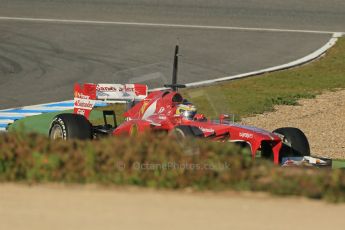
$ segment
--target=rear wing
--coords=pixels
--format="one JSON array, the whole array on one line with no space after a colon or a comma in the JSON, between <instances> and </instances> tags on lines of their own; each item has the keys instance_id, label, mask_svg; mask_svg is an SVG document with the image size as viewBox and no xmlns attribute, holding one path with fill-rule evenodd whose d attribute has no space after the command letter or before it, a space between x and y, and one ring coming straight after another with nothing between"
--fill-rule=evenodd
<instances>
[{"instance_id":1,"label":"rear wing","mask_svg":"<svg viewBox=\"0 0 345 230\"><path fill-rule=\"evenodd\" d=\"M75 84L74 89L74 113L82 115L88 118L92 109L95 105L97 101L103 101L107 103L128 102L138 101L142 100L146 98L148 93L148 88L146 85L138 84L97 84L87 83L82 85L80 84Z\"/></svg>"}]
</instances>

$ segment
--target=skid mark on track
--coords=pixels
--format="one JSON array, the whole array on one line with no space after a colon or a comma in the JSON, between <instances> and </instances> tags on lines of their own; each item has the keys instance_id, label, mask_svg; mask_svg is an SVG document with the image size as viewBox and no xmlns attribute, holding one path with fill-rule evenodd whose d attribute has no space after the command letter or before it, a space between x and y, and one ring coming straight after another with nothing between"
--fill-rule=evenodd
<instances>
[{"instance_id":1,"label":"skid mark on track","mask_svg":"<svg viewBox=\"0 0 345 230\"><path fill-rule=\"evenodd\" d=\"M14 74L18 73L22 71L22 66L17 62L16 62L13 60L2 55L0 55L0 71L5 75L10 74Z\"/></svg>"},{"instance_id":2,"label":"skid mark on track","mask_svg":"<svg viewBox=\"0 0 345 230\"><path fill-rule=\"evenodd\" d=\"M57 44L40 38L19 33L11 33L4 31L7 36L3 36L0 45L1 55L0 57L3 61L0 67L0 71L3 74L1 83L3 84L10 80L17 80L11 78L11 74L19 74L22 72L24 73L18 77L25 78L25 73L36 73L36 79L44 78L47 73L47 68L55 68L57 67L50 63L55 62L64 63L70 65L78 65L79 67L85 75L89 75L93 73L96 68L102 68L102 66L108 68L113 72L120 71L122 63L117 61L115 56L100 54L89 52L85 52L65 50Z\"/></svg>"}]
</instances>

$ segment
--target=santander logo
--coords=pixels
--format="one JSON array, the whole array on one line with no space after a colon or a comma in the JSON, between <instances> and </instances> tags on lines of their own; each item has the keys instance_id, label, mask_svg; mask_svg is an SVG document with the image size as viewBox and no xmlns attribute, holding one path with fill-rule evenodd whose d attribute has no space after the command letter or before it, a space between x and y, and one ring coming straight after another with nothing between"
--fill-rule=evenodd
<instances>
[{"instance_id":1,"label":"santander logo","mask_svg":"<svg viewBox=\"0 0 345 230\"><path fill-rule=\"evenodd\" d=\"M77 108L93 108L94 104L94 101L90 100L75 100L74 106Z\"/></svg>"},{"instance_id":2,"label":"santander logo","mask_svg":"<svg viewBox=\"0 0 345 230\"><path fill-rule=\"evenodd\" d=\"M240 137L249 139L253 138L253 134L249 133L241 132L239 134Z\"/></svg>"},{"instance_id":3,"label":"santander logo","mask_svg":"<svg viewBox=\"0 0 345 230\"><path fill-rule=\"evenodd\" d=\"M199 127L199 128L202 132L209 133L213 133L214 131L214 129L209 128Z\"/></svg>"},{"instance_id":4,"label":"santander logo","mask_svg":"<svg viewBox=\"0 0 345 230\"><path fill-rule=\"evenodd\" d=\"M96 90L102 92L133 92L135 91L134 87L133 87L126 85L109 85L103 84L105 85L98 85L96 86Z\"/></svg>"},{"instance_id":5,"label":"santander logo","mask_svg":"<svg viewBox=\"0 0 345 230\"><path fill-rule=\"evenodd\" d=\"M110 86L103 86L97 85L96 89L97 91L106 92L114 92L118 91L116 87Z\"/></svg>"}]
</instances>

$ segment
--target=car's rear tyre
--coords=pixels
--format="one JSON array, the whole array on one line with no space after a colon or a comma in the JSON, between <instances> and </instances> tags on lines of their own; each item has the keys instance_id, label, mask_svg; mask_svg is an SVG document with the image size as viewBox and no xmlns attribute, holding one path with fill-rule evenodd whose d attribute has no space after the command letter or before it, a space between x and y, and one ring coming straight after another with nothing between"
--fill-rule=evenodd
<instances>
[{"instance_id":1,"label":"car's rear tyre","mask_svg":"<svg viewBox=\"0 0 345 230\"><path fill-rule=\"evenodd\" d=\"M283 136L283 146L280 151L280 160L284 157L292 157L309 156L310 154L310 148L308 140L306 136L300 129L296 128L288 127L283 127L285 128L280 128L273 131L273 133L275 133L279 134Z\"/></svg>"},{"instance_id":2,"label":"car's rear tyre","mask_svg":"<svg viewBox=\"0 0 345 230\"><path fill-rule=\"evenodd\" d=\"M49 138L54 140L59 139L67 140L72 139L78 139L83 140L92 139L93 135L92 130L92 126L90 122L83 116L78 114L64 113L66 114L60 114L54 117L49 132Z\"/></svg>"}]
</instances>

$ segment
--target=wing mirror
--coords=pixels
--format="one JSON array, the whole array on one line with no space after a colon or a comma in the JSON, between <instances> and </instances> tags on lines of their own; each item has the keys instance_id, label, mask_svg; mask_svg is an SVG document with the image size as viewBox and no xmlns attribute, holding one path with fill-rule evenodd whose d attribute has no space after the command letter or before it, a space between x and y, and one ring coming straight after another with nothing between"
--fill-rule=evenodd
<instances>
[{"instance_id":1,"label":"wing mirror","mask_svg":"<svg viewBox=\"0 0 345 230\"><path fill-rule=\"evenodd\" d=\"M219 119L220 124L228 122L233 122L234 124L235 120L235 115L233 114L220 114Z\"/></svg>"}]
</instances>

